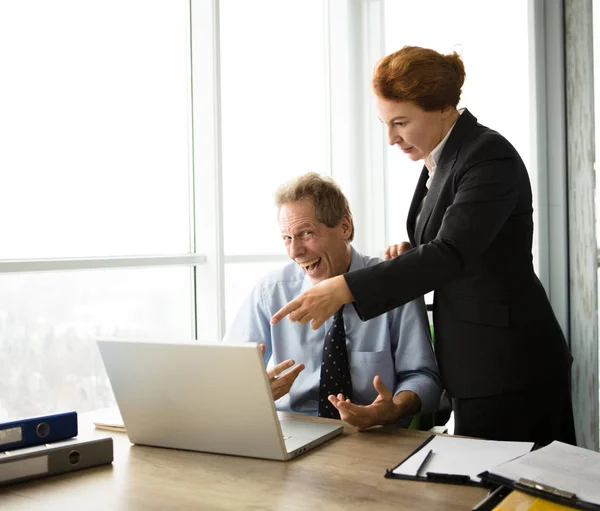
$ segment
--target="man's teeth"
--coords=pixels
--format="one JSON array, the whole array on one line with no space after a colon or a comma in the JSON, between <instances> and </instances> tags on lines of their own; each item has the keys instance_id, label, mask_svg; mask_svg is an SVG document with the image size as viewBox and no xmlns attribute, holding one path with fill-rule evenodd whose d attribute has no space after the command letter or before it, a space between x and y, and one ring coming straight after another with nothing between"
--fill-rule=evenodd
<instances>
[{"instance_id":1,"label":"man's teeth","mask_svg":"<svg viewBox=\"0 0 600 511\"><path fill-rule=\"evenodd\" d=\"M307 269L311 266L319 262L320 260L320 258L317 258L315 259L302 264L303 267Z\"/></svg>"}]
</instances>

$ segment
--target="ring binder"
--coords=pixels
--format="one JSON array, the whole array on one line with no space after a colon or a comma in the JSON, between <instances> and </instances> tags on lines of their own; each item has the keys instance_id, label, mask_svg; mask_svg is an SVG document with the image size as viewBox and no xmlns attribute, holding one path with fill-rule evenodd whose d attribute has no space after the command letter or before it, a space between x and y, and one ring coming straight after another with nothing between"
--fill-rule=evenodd
<instances>
[{"instance_id":1,"label":"ring binder","mask_svg":"<svg viewBox=\"0 0 600 511\"><path fill-rule=\"evenodd\" d=\"M575 493L564 490L559 489L545 484L538 483L534 481L525 478L521 478L515 482L515 486L519 489L533 489L568 499L572 499L576 497Z\"/></svg>"},{"instance_id":2,"label":"ring binder","mask_svg":"<svg viewBox=\"0 0 600 511\"><path fill-rule=\"evenodd\" d=\"M113 463L113 441L110 437L85 440L76 439L42 445L0 453L0 487L14 483L70 472Z\"/></svg>"},{"instance_id":3,"label":"ring binder","mask_svg":"<svg viewBox=\"0 0 600 511\"><path fill-rule=\"evenodd\" d=\"M49 415L24 418L8 422L0 423L0 451L6 451L51 443L76 437L78 433L77 413L74 410L69 412L59 413Z\"/></svg>"}]
</instances>

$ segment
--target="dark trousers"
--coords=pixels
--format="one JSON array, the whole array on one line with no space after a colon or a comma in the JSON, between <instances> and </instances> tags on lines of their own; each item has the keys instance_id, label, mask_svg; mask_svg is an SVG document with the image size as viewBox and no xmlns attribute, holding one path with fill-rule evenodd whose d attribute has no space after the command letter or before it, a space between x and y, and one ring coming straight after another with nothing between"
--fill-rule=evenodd
<instances>
[{"instance_id":1,"label":"dark trousers","mask_svg":"<svg viewBox=\"0 0 600 511\"><path fill-rule=\"evenodd\" d=\"M452 399L454 413L455 429L454 434L495 440L516 441L530 441L542 446L557 440L574 445L576 444L569 379L565 378L546 382L520 392L477 398L462 399L458 398Z\"/></svg>"}]
</instances>

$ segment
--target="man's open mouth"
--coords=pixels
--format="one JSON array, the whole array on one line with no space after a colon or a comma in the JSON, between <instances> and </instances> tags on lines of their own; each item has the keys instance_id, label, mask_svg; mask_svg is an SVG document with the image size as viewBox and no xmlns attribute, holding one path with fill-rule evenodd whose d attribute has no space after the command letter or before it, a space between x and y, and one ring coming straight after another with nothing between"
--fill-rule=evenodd
<instances>
[{"instance_id":1,"label":"man's open mouth","mask_svg":"<svg viewBox=\"0 0 600 511\"><path fill-rule=\"evenodd\" d=\"M315 272L318 268L319 267L321 262L321 258L320 257L300 264L305 270L307 273L311 274Z\"/></svg>"}]
</instances>

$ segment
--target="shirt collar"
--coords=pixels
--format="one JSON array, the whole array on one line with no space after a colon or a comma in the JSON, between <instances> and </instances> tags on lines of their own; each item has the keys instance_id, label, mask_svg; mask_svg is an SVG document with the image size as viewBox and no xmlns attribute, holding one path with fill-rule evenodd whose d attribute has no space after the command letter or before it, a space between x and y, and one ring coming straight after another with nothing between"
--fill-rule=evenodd
<instances>
[{"instance_id":1,"label":"shirt collar","mask_svg":"<svg viewBox=\"0 0 600 511\"><path fill-rule=\"evenodd\" d=\"M365 265L363 258L356 250L351 244L351 261L350 266L348 272L363 268ZM303 292L313 287L313 283L309 276L305 273L302 285L301 292Z\"/></svg>"},{"instance_id":2,"label":"shirt collar","mask_svg":"<svg viewBox=\"0 0 600 511\"><path fill-rule=\"evenodd\" d=\"M456 124L456 121L451 127L445 136L435 148L431 152L425 160L424 163L429 173L429 178L426 184L428 189L434 174L437 168L442 151L452 131ZM463 115L464 109L459 109L459 115Z\"/></svg>"}]
</instances>

